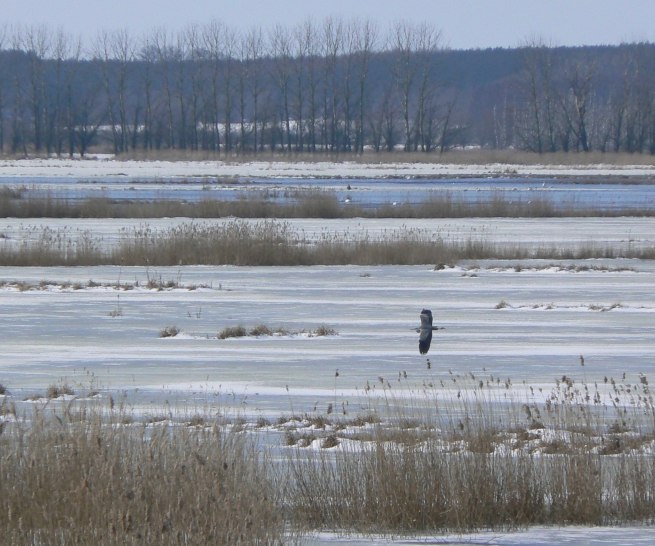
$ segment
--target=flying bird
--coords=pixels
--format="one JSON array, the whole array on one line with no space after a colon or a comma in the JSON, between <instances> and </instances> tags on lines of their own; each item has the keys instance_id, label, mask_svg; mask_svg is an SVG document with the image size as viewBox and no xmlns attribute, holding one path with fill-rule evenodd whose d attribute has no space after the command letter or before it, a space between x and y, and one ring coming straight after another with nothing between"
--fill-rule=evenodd
<instances>
[{"instance_id":1,"label":"flying bird","mask_svg":"<svg viewBox=\"0 0 655 546\"><path fill-rule=\"evenodd\" d=\"M428 353L432 338L432 331L443 329L433 325L433 318L431 310L427 309L423 309L420 314L421 326L415 330L420 334L419 339L419 352L423 355Z\"/></svg>"}]
</instances>

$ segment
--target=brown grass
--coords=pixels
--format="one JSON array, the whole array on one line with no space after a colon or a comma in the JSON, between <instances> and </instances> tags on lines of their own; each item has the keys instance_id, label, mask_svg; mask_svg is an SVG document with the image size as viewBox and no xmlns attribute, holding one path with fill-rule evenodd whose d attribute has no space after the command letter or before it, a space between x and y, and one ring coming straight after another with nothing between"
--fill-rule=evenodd
<instances>
[{"instance_id":1,"label":"brown grass","mask_svg":"<svg viewBox=\"0 0 655 546\"><path fill-rule=\"evenodd\" d=\"M337 335L337 331L334 329L326 325L321 325L310 332L310 335L318 337L327 336L332 336Z\"/></svg>"},{"instance_id":2,"label":"brown grass","mask_svg":"<svg viewBox=\"0 0 655 546\"><path fill-rule=\"evenodd\" d=\"M81 416L73 421L62 414L53 420L43 414L30 423L16 423L11 431L1 435L2 463L0 467L0 524L3 544L96 544L100 545L139 544L286 544L294 541L284 528L284 516L278 503L279 494L256 447L242 436L222 431L217 425L199 426L195 419L188 427L147 426L141 425L119 426L120 419L105 421L97 414Z\"/></svg>"},{"instance_id":3,"label":"brown grass","mask_svg":"<svg viewBox=\"0 0 655 546\"><path fill-rule=\"evenodd\" d=\"M225 339L237 337L243 337L247 335L247 331L245 327L238 325L240 326L229 327L225 327L219 332L217 337L220 339Z\"/></svg>"},{"instance_id":4,"label":"brown grass","mask_svg":"<svg viewBox=\"0 0 655 546\"><path fill-rule=\"evenodd\" d=\"M273 328L265 324L259 324L249 329L242 325L224 327L216 336L220 339L226 339L236 337L242 337L249 336L258 337L278 335L297 335L302 333L306 333L311 337L330 336L339 334L336 330L325 325L321 325L312 330L299 330L295 331L282 327Z\"/></svg>"},{"instance_id":5,"label":"brown grass","mask_svg":"<svg viewBox=\"0 0 655 546\"><path fill-rule=\"evenodd\" d=\"M180 332L179 328L175 326L169 326L162 328L159 333L159 337L162 338L174 337L178 335Z\"/></svg>"},{"instance_id":6,"label":"brown grass","mask_svg":"<svg viewBox=\"0 0 655 546\"><path fill-rule=\"evenodd\" d=\"M104 251L88 232L74 237L65 230L44 229L15 246L0 245L0 265L16 266L95 265L113 264L147 266L198 265L243 265L258 266L291 265L372 265L452 264L462 260L487 259L568 259L613 258L619 257L649 259L655 258L655 247L634 248L628 243L621 248L589 242L565 250L552 245L533 248L520 245L495 245L483 239L445 240L427 231L407 228L387 231L375 238L365 234L323 234L315 240L306 240L302 233L293 231L287 222L274 220L249 221L234 219L218 225L189 223L162 230L153 230L147 225L123 232L118 245ZM152 288L177 287L176 282L153 279Z\"/></svg>"},{"instance_id":7,"label":"brown grass","mask_svg":"<svg viewBox=\"0 0 655 546\"><path fill-rule=\"evenodd\" d=\"M61 384L48 386L46 393L46 398L52 399L67 395L74 395L75 393L74 389L67 383Z\"/></svg>"},{"instance_id":8,"label":"brown grass","mask_svg":"<svg viewBox=\"0 0 655 546\"><path fill-rule=\"evenodd\" d=\"M282 417L274 425L263 417L251 422L212 417L206 409L176 417L170 412L135 417L110 401L109 409L81 401L35 405L32 413L15 412L10 401L2 400L0 415L8 417L0 430L0 523L5 543L138 544L285 544L293 542L299 529L365 533L464 532L482 529L510 530L531 525L608 525L655 519L655 459L651 456L655 437L655 408L647 379L643 375L633 382L608 380L590 384L566 376L557 380L542 402L508 403L505 394L513 389L510 379L451 374L442 379L443 387L424 385L419 392L408 386L392 387L383 379L377 398L363 401L372 409L353 417L315 413ZM268 439L280 438L273 461L250 432L266 427ZM457 397L444 402L444 393L459 388ZM289 455L280 459L278 449ZM277 429L282 437L268 434Z\"/></svg>"},{"instance_id":9,"label":"brown grass","mask_svg":"<svg viewBox=\"0 0 655 546\"><path fill-rule=\"evenodd\" d=\"M460 386L462 397L451 403L439 403L441 389L429 387L428 392L438 407L408 406L406 396L393 400L393 388L386 386L383 406L376 409L378 414L390 416L357 432L340 432L333 426L312 430L314 445L334 447L345 441L360 441L360 446L334 451L321 450L291 458L293 517L308 528L348 529L363 532L432 532L436 529L463 532L485 529L509 530L532 525L604 525L630 521L650 521L655 515L655 462L650 451L655 437L655 410L647 382L637 385L613 383L607 394L617 398L616 408L585 398L584 393L596 388L567 378L558 382L544 403L509 408L501 393L512 386L498 382L497 397L484 391L495 388L493 377L479 383L479 378L452 376L452 385ZM292 432L296 438L302 438L311 422L307 419ZM621 425L606 425L613 412L621 418ZM637 397L641 403L629 411L622 405ZM294 450L304 446L296 441Z\"/></svg>"}]
</instances>

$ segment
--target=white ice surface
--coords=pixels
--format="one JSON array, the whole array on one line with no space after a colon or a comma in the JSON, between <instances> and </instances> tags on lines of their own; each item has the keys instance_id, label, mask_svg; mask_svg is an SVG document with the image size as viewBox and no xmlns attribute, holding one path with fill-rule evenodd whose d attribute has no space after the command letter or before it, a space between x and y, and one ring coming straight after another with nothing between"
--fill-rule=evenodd
<instances>
[{"instance_id":1,"label":"white ice surface","mask_svg":"<svg viewBox=\"0 0 655 546\"><path fill-rule=\"evenodd\" d=\"M0 327L3 334L0 381L9 388L40 389L61 379L83 383L91 373L102 388L139 390L151 396L175 396L187 402L220 395L222 402L254 414L278 415L288 411L305 412L332 402L348 404L353 411L367 402L364 392L367 383L380 391L380 376L391 386L391 395L403 398L420 392L425 382L449 381L450 373L511 378L519 396L524 396L523 381L534 387L550 388L563 374L592 382L626 373L635 382L640 372L649 375L655 361L655 339L653 335L655 263L625 260L634 271L558 272L526 267L520 273L495 263L477 263L475 276L466 275L466 266L434 272L430 266L330 267L234 267L116 268L0 268L0 280L109 283L138 281L143 287L147 275L188 285L206 285L212 288L193 290L113 290L106 287L17 291L8 286L0 290ZM261 323L294 331L311 330L324 323L338 331L337 336L313 337L298 335L218 340L215 334L224 327L241 324L250 328ZM416 327L421 307L431 307L437 324L447 329L435 333L430 354L431 370L418 353ZM165 326L176 326L182 330L180 337L161 339L158 332ZM594 309L609 308L618 302L622 305L606 312ZM503 300L510 305L502 310L495 307ZM398 381L399 373L406 371L409 379ZM579 366L579 354L585 355L585 367ZM118 307L123 315L109 316Z\"/></svg>"}]
</instances>

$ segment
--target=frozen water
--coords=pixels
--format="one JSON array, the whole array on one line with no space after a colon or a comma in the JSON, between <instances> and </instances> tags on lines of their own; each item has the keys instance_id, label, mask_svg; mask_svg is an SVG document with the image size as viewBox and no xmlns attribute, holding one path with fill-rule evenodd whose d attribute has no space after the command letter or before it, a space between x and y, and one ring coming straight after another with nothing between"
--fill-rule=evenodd
<instances>
[{"instance_id":1,"label":"frozen water","mask_svg":"<svg viewBox=\"0 0 655 546\"><path fill-rule=\"evenodd\" d=\"M550 386L563 375L594 381L626 374L635 380L639 373L649 374L655 355L655 338L653 334L655 266L651 262L627 261L613 263L630 269L574 271L545 268L543 263L524 262L518 272L509 264L484 262L436 271L431 266L325 267L263 267L95 268L1 268L0 280L20 280L38 285L43 279L54 283L46 289L17 290L8 285L1 289L3 352L0 379L8 388L40 389L62 378L83 383L91 373L100 387L140 392L140 396L190 402L220 396L221 402L252 414L278 415L288 411L305 412L335 401L354 410L363 403L365 385L376 385L381 377L402 396L454 373L511 378L513 383ZM220 329L241 324L248 328L261 324L294 332L309 331L325 323L339 334L325 337L294 335L216 339ZM418 337L414 330L422 307L432 308L436 324L447 328L435 333L430 353L431 369L418 353ZM104 286L80 289L55 287L58 282L86 283L90 280L100 284L137 282L141 287L126 291ZM144 288L148 275L192 287L157 291ZM158 337L165 326L177 326L183 334L173 338ZM408 379L398 384L399 373L407 371ZM585 357L585 367L580 367L579 354Z\"/></svg>"}]
</instances>

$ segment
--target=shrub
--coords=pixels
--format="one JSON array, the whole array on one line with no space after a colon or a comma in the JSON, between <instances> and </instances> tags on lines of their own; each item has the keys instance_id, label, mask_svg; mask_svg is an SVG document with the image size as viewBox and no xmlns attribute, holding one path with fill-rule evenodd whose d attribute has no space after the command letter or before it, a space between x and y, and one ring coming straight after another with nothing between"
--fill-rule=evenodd
<instances>
[{"instance_id":1,"label":"shrub","mask_svg":"<svg viewBox=\"0 0 655 546\"><path fill-rule=\"evenodd\" d=\"M243 337L247 335L247 331L245 327L240 325L238 326L230 327L226 327L221 330L218 334L218 339L224 339L236 337Z\"/></svg>"},{"instance_id":2,"label":"shrub","mask_svg":"<svg viewBox=\"0 0 655 546\"><path fill-rule=\"evenodd\" d=\"M58 398L65 395L74 395L75 393L73 389L67 384L65 383L61 385L51 385L47 388L46 393L46 398L51 399Z\"/></svg>"},{"instance_id":3,"label":"shrub","mask_svg":"<svg viewBox=\"0 0 655 546\"><path fill-rule=\"evenodd\" d=\"M333 336L338 334L336 330L326 325L320 325L320 326L313 330L311 333L312 336L318 336L316 337L325 336Z\"/></svg>"},{"instance_id":4,"label":"shrub","mask_svg":"<svg viewBox=\"0 0 655 546\"><path fill-rule=\"evenodd\" d=\"M322 440L321 445L322 448L327 449L335 447L339 445L339 441L335 434L331 434Z\"/></svg>"},{"instance_id":5,"label":"shrub","mask_svg":"<svg viewBox=\"0 0 655 546\"><path fill-rule=\"evenodd\" d=\"M249 335L254 336L269 336L273 335L273 330L264 324L261 324L254 327L249 331Z\"/></svg>"},{"instance_id":6,"label":"shrub","mask_svg":"<svg viewBox=\"0 0 655 546\"><path fill-rule=\"evenodd\" d=\"M160 331L159 337L162 338L174 337L178 335L181 331L175 326L167 326Z\"/></svg>"}]
</instances>

